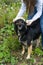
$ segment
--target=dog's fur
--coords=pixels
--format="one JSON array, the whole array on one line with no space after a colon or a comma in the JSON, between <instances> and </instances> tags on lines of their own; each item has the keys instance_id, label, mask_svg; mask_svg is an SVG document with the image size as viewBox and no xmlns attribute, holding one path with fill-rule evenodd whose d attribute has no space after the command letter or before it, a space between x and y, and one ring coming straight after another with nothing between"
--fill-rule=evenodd
<instances>
[{"instance_id":1,"label":"dog's fur","mask_svg":"<svg viewBox=\"0 0 43 65\"><path fill-rule=\"evenodd\" d=\"M33 40L33 41L37 39L37 37L38 39L41 33L40 24L40 19L37 20L32 23L31 25L27 26L25 21L23 19L19 19L15 21L14 24L14 28L16 32L16 33L18 36L20 42L23 46L23 49L22 54L24 54L25 50L24 45L26 45L28 46L28 54L27 59L31 58L30 57L30 55L32 51L32 45L31 41ZM26 44L25 43L26 41Z\"/></svg>"}]
</instances>

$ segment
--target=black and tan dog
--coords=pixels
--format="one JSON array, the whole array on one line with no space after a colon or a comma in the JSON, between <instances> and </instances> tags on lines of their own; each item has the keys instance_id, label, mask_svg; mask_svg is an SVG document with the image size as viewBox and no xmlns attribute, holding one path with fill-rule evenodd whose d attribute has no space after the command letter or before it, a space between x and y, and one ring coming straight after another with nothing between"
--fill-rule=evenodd
<instances>
[{"instance_id":1,"label":"black and tan dog","mask_svg":"<svg viewBox=\"0 0 43 65\"><path fill-rule=\"evenodd\" d=\"M37 37L38 39L41 33L40 24L40 19L39 19L34 22L29 26L27 26L25 21L23 19L19 19L15 21L14 24L14 28L16 32L16 33L18 36L19 40L22 45L23 48L22 53L23 55L25 51L25 44L27 46L28 50L28 54L26 58L27 59L29 59L32 52L32 45L31 41L33 40L33 41L37 39Z\"/></svg>"}]
</instances>

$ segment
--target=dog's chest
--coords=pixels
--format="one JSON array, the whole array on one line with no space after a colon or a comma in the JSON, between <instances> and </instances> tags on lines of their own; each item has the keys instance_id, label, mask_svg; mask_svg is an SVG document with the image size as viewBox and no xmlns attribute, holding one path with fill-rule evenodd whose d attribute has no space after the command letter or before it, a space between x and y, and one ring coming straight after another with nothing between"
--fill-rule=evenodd
<instances>
[{"instance_id":1,"label":"dog's chest","mask_svg":"<svg viewBox=\"0 0 43 65\"><path fill-rule=\"evenodd\" d=\"M19 31L18 29L18 35L19 41L20 43L21 36Z\"/></svg>"},{"instance_id":2,"label":"dog's chest","mask_svg":"<svg viewBox=\"0 0 43 65\"><path fill-rule=\"evenodd\" d=\"M26 46L27 46L27 42L26 35L21 35L21 34L18 29L18 34L19 42Z\"/></svg>"}]
</instances>

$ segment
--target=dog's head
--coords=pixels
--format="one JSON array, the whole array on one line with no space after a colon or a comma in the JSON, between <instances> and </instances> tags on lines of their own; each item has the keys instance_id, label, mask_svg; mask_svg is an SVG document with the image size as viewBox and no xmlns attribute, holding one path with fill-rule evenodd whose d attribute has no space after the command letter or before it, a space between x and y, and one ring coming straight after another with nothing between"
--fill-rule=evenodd
<instances>
[{"instance_id":1,"label":"dog's head","mask_svg":"<svg viewBox=\"0 0 43 65\"><path fill-rule=\"evenodd\" d=\"M15 21L14 24L15 28L14 28L17 34L18 29L19 31L23 31L26 30L26 23L23 19L19 19Z\"/></svg>"},{"instance_id":2,"label":"dog's head","mask_svg":"<svg viewBox=\"0 0 43 65\"><path fill-rule=\"evenodd\" d=\"M15 20L15 25L17 26L19 30L21 30L26 27L26 22L24 20L20 19L19 18L16 22Z\"/></svg>"}]
</instances>

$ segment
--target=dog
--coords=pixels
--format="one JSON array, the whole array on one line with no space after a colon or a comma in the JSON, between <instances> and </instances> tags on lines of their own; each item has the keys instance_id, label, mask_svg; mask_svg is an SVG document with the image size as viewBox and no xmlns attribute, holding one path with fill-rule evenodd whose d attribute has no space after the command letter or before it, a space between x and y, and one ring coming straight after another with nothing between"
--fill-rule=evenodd
<instances>
[{"instance_id":1,"label":"dog","mask_svg":"<svg viewBox=\"0 0 43 65\"><path fill-rule=\"evenodd\" d=\"M30 59L30 56L32 52L32 41L33 41L39 38L39 37L41 33L40 20L40 19L37 20L32 23L31 25L27 26L26 21L23 19L19 19L15 21L14 24L14 28L17 35L20 43L21 43L23 51L22 49L22 56L25 52L25 46L27 46L28 50L28 54L26 58L26 59Z\"/></svg>"}]
</instances>

